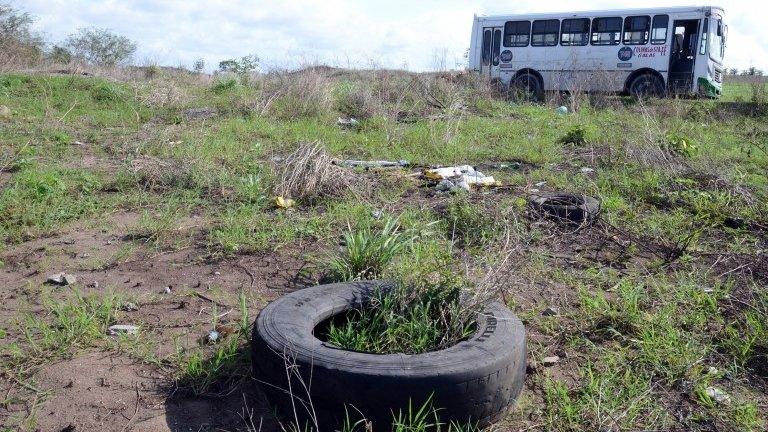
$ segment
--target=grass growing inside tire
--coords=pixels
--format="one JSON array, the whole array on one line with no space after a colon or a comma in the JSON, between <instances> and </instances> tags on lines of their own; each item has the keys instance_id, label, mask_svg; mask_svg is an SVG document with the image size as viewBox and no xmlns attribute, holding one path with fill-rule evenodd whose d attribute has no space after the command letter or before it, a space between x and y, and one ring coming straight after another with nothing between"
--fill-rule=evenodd
<instances>
[{"instance_id":1,"label":"grass growing inside tire","mask_svg":"<svg viewBox=\"0 0 768 432\"><path fill-rule=\"evenodd\" d=\"M470 336L474 328L474 311L461 306L460 295L463 283L459 277L438 277L439 281L400 281L394 290L387 293L378 293L370 304L350 311L343 316L329 322L326 334L327 342L344 349L382 354L399 353L415 354L445 349Z\"/></svg>"}]
</instances>

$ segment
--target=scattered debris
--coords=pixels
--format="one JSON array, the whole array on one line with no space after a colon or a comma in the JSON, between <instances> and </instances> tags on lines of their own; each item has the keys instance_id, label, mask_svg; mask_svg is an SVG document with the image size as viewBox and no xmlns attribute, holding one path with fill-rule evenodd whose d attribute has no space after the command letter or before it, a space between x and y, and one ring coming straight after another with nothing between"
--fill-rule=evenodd
<instances>
[{"instance_id":1,"label":"scattered debris","mask_svg":"<svg viewBox=\"0 0 768 432\"><path fill-rule=\"evenodd\" d=\"M134 325L116 324L118 325L113 325L108 328L109 335L114 336L124 334L134 335L138 333L139 327Z\"/></svg>"},{"instance_id":2,"label":"scattered debris","mask_svg":"<svg viewBox=\"0 0 768 432\"><path fill-rule=\"evenodd\" d=\"M720 404L729 404L731 401L731 397L724 391L718 388L710 386L705 389L705 394Z\"/></svg>"},{"instance_id":3,"label":"scattered debris","mask_svg":"<svg viewBox=\"0 0 768 432\"><path fill-rule=\"evenodd\" d=\"M73 275L63 272L62 272L48 276L46 283L56 285L64 286L73 284L77 282L77 277Z\"/></svg>"},{"instance_id":4,"label":"scattered debris","mask_svg":"<svg viewBox=\"0 0 768 432\"><path fill-rule=\"evenodd\" d=\"M568 114L569 109L565 106L560 106L556 109L556 113L560 115L564 115Z\"/></svg>"},{"instance_id":5,"label":"scattered debris","mask_svg":"<svg viewBox=\"0 0 768 432\"><path fill-rule=\"evenodd\" d=\"M293 199L285 198L282 196L277 196L275 199L275 203L276 207L282 209L286 209L291 207L294 206L295 202Z\"/></svg>"},{"instance_id":6,"label":"scattered debris","mask_svg":"<svg viewBox=\"0 0 768 432\"><path fill-rule=\"evenodd\" d=\"M542 362L545 367L550 367L560 362L560 357L558 356L548 356L543 359Z\"/></svg>"},{"instance_id":7,"label":"scattered debris","mask_svg":"<svg viewBox=\"0 0 768 432\"><path fill-rule=\"evenodd\" d=\"M534 184L534 186L539 187L543 187L548 182L544 181L540 181L542 182L538 182Z\"/></svg>"},{"instance_id":8,"label":"scattered debris","mask_svg":"<svg viewBox=\"0 0 768 432\"><path fill-rule=\"evenodd\" d=\"M382 212L378 210L375 210L371 212L372 219L373 218L379 220L383 215L383 213Z\"/></svg>"},{"instance_id":9,"label":"scattered debris","mask_svg":"<svg viewBox=\"0 0 768 432\"><path fill-rule=\"evenodd\" d=\"M170 286L166 286L162 292L162 293L169 294L171 293L172 287Z\"/></svg>"},{"instance_id":10,"label":"scattered debris","mask_svg":"<svg viewBox=\"0 0 768 432\"><path fill-rule=\"evenodd\" d=\"M600 211L600 202L596 199L588 196L565 193L553 193L555 194L533 195L529 198L529 207L535 215L550 217L560 221L564 221L576 223L591 223L597 218Z\"/></svg>"},{"instance_id":11,"label":"scattered debris","mask_svg":"<svg viewBox=\"0 0 768 432\"><path fill-rule=\"evenodd\" d=\"M587 167L582 167L580 170L581 172L586 174L591 173L593 173L595 170L593 168Z\"/></svg>"},{"instance_id":12,"label":"scattered debris","mask_svg":"<svg viewBox=\"0 0 768 432\"><path fill-rule=\"evenodd\" d=\"M510 161L512 162L504 163L499 163L491 166L494 168L499 169L519 170L522 166L522 163L518 161Z\"/></svg>"},{"instance_id":13,"label":"scattered debris","mask_svg":"<svg viewBox=\"0 0 768 432\"><path fill-rule=\"evenodd\" d=\"M557 316L559 315L559 311L557 308L553 307L548 307L542 311L542 315L545 316Z\"/></svg>"},{"instance_id":14,"label":"scattered debris","mask_svg":"<svg viewBox=\"0 0 768 432\"><path fill-rule=\"evenodd\" d=\"M120 310L123 311L129 312L136 311L140 308L139 307L136 303L130 302L126 302L121 305Z\"/></svg>"},{"instance_id":15,"label":"scattered debris","mask_svg":"<svg viewBox=\"0 0 768 432\"><path fill-rule=\"evenodd\" d=\"M497 186L501 186L501 183L497 181L491 176L487 176L476 170L471 165L462 165L458 166L425 169L424 175L427 179L439 181L437 191L454 191L457 187L471 192L472 187Z\"/></svg>"},{"instance_id":16,"label":"scattered debris","mask_svg":"<svg viewBox=\"0 0 768 432\"><path fill-rule=\"evenodd\" d=\"M211 330L206 337L207 342L213 344L217 342L220 336L218 331L214 330Z\"/></svg>"},{"instance_id":17,"label":"scattered debris","mask_svg":"<svg viewBox=\"0 0 768 432\"><path fill-rule=\"evenodd\" d=\"M344 128L355 128L359 126L359 122L357 119L353 118L345 118L339 117L337 121L338 125Z\"/></svg>"},{"instance_id":18,"label":"scattered debris","mask_svg":"<svg viewBox=\"0 0 768 432\"><path fill-rule=\"evenodd\" d=\"M439 182L435 188L436 191L441 192L455 192L458 190L460 191L464 189L462 189L455 185L451 180L445 179Z\"/></svg>"},{"instance_id":19,"label":"scattered debris","mask_svg":"<svg viewBox=\"0 0 768 432\"><path fill-rule=\"evenodd\" d=\"M343 160L336 163L340 166L347 168L361 167L366 169L373 168L401 168L409 166L411 164L406 160L391 161L383 160L376 161L356 160Z\"/></svg>"},{"instance_id":20,"label":"scattered debris","mask_svg":"<svg viewBox=\"0 0 768 432\"><path fill-rule=\"evenodd\" d=\"M709 366L707 369L707 374L711 375L715 375L715 376L719 374L719 370L715 367L713 366Z\"/></svg>"}]
</instances>

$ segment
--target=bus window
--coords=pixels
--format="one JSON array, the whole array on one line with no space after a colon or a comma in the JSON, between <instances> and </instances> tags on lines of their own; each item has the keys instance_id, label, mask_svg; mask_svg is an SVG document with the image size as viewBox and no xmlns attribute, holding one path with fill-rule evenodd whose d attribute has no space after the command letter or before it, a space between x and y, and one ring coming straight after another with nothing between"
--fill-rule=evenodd
<instances>
[{"instance_id":1,"label":"bus window","mask_svg":"<svg viewBox=\"0 0 768 432\"><path fill-rule=\"evenodd\" d=\"M491 39L492 33L490 29L484 30L482 44L483 44L482 57L482 61L483 65L488 66L490 63Z\"/></svg>"},{"instance_id":2,"label":"bus window","mask_svg":"<svg viewBox=\"0 0 768 432\"><path fill-rule=\"evenodd\" d=\"M587 45L590 25L590 20L585 18L583 19L566 19L562 21L561 32L561 45L572 46L576 46Z\"/></svg>"},{"instance_id":3,"label":"bus window","mask_svg":"<svg viewBox=\"0 0 768 432\"><path fill-rule=\"evenodd\" d=\"M655 15L653 18L653 22L651 36L651 44L665 44L667 37L667 31L669 20L669 15Z\"/></svg>"},{"instance_id":4,"label":"bus window","mask_svg":"<svg viewBox=\"0 0 768 432\"><path fill-rule=\"evenodd\" d=\"M531 25L530 21L510 21L505 23L504 32L504 47L525 47L529 44Z\"/></svg>"},{"instance_id":5,"label":"bus window","mask_svg":"<svg viewBox=\"0 0 768 432\"><path fill-rule=\"evenodd\" d=\"M553 46L557 45L560 22L556 19L551 20L538 20L533 22L532 31L531 46Z\"/></svg>"},{"instance_id":6,"label":"bus window","mask_svg":"<svg viewBox=\"0 0 768 432\"><path fill-rule=\"evenodd\" d=\"M705 17L704 22L702 28L701 42L700 45L699 54L703 55L706 54L708 38L709 28L709 19Z\"/></svg>"},{"instance_id":7,"label":"bus window","mask_svg":"<svg viewBox=\"0 0 768 432\"><path fill-rule=\"evenodd\" d=\"M616 45L620 43L621 34L622 18L620 17L611 17L609 18L594 18L592 22L592 28L591 41L592 45Z\"/></svg>"},{"instance_id":8,"label":"bus window","mask_svg":"<svg viewBox=\"0 0 768 432\"><path fill-rule=\"evenodd\" d=\"M624 32L623 41L625 45L645 45L648 41L650 26L650 16L631 16L625 18L624 25Z\"/></svg>"}]
</instances>

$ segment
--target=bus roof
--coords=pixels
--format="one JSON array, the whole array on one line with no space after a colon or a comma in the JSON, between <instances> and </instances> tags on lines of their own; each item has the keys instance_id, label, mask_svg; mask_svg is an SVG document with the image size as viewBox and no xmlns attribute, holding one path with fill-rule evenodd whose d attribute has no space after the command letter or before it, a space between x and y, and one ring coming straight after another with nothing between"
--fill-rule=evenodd
<instances>
[{"instance_id":1,"label":"bus roof","mask_svg":"<svg viewBox=\"0 0 768 432\"><path fill-rule=\"evenodd\" d=\"M475 18L479 21L489 21L519 19L525 18L530 19L562 18L565 17L585 17L615 15L652 14L677 13L694 12L709 12L713 10L725 11L722 7L716 6L678 6L674 7L637 8L625 9L615 9L599 10L573 11L554 13L511 14L495 15L479 15Z\"/></svg>"}]
</instances>

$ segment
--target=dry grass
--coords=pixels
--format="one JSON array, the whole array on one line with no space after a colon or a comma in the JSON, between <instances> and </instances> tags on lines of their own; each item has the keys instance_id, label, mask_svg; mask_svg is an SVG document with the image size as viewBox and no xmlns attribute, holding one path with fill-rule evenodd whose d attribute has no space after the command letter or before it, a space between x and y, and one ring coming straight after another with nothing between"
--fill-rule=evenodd
<instances>
[{"instance_id":1,"label":"dry grass","mask_svg":"<svg viewBox=\"0 0 768 432\"><path fill-rule=\"evenodd\" d=\"M342 168L335 163L335 159L329 155L320 142L302 143L296 150L279 163L278 170L278 180L274 189L275 195L310 203L319 199L330 198L339 198L352 194L362 197L368 188L366 182L349 170Z\"/></svg>"}]
</instances>

